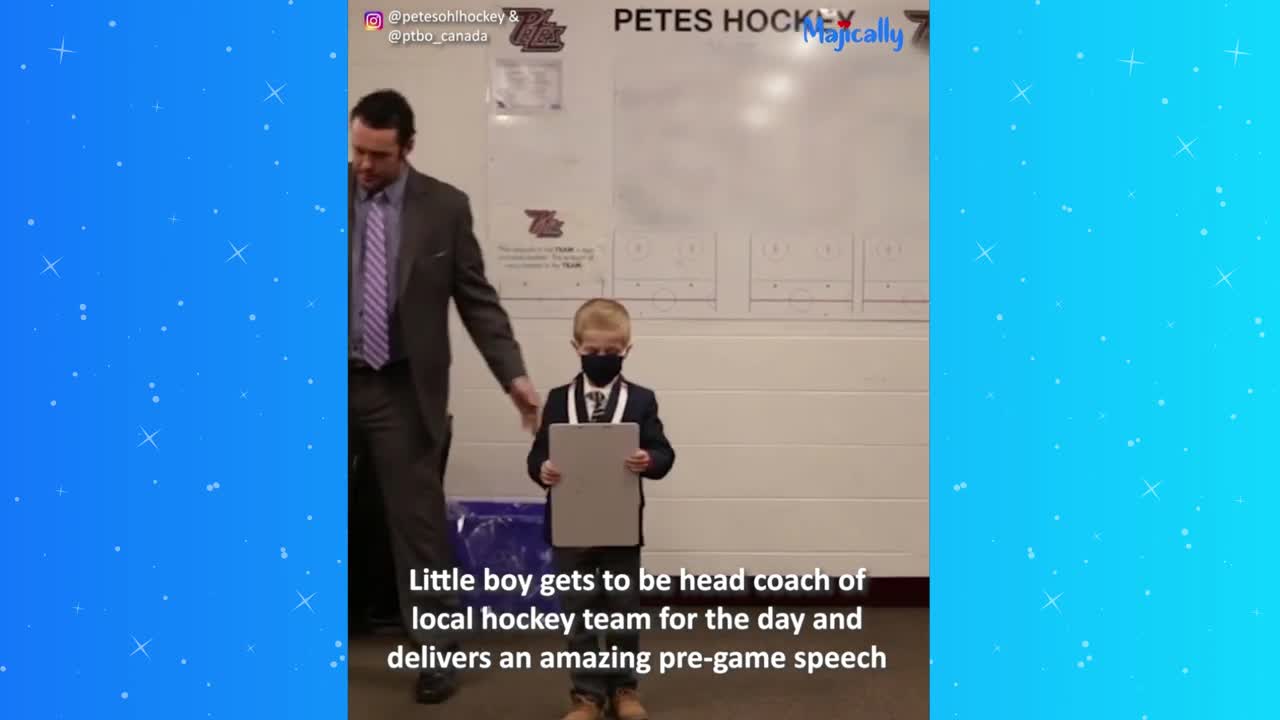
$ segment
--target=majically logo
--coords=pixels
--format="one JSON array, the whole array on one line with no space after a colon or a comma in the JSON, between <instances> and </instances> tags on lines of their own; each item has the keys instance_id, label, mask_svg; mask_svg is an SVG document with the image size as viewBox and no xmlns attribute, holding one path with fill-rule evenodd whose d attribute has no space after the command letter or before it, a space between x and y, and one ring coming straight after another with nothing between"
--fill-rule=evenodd
<instances>
[{"instance_id":1,"label":"majically logo","mask_svg":"<svg viewBox=\"0 0 1280 720\"><path fill-rule=\"evenodd\" d=\"M383 29L384 25L384 14L380 11L366 11L364 14L364 27L366 31L379 31Z\"/></svg>"},{"instance_id":2,"label":"majically logo","mask_svg":"<svg viewBox=\"0 0 1280 720\"><path fill-rule=\"evenodd\" d=\"M535 210L526 209L525 214L532 219L527 232L539 238L557 238L562 236L563 221L555 217L557 210Z\"/></svg>"},{"instance_id":3,"label":"majically logo","mask_svg":"<svg viewBox=\"0 0 1280 720\"><path fill-rule=\"evenodd\" d=\"M820 44L833 46L833 51L838 52L842 51L846 44L887 44L892 46L893 52L901 52L904 42L904 31L900 28L893 28L888 17L883 16L878 18L874 27L863 27L853 28L851 20L846 19L838 21L835 28L827 27L820 16L816 21L809 17L803 18L803 42L808 43L813 39Z\"/></svg>"}]
</instances>

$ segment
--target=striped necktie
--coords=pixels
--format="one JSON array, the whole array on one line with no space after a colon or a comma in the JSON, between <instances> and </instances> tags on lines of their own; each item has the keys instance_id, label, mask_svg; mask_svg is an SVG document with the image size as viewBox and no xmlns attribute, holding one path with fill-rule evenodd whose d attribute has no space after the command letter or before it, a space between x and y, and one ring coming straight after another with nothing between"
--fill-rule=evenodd
<instances>
[{"instance_id":1,"label":"striped necktie","mask_svg":"<svg viewBox=\"0 0 1280 720\"><path fill-rule=\"evenodd\" d=\"M372 368L381 370L390 360L389 303L385 215L385 195L380 193L371 200L365 226L363 264L363 305L362 328L363 357Z\"/></svg>"},{"instance_id":2,"label":"striped necktie","mask_svg":"<svg viewBox=\"0 0 1280 720\"><path fill-rule=\"evenodd\" d=\"M606 405L605 401L606 395L602 391L594 390L587 393L586 397L593 403L593 410L591 414L591 423L600 423L605 421Z\"/></svg>"}]
</instances>

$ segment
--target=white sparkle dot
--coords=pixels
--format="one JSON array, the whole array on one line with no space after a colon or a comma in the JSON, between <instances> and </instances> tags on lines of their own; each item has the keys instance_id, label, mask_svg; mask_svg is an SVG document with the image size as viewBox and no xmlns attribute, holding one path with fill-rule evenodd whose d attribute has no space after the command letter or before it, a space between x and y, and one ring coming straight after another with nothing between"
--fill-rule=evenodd
<instances>
[{"instance_id":1,"label":"white sparkle dot","mask_svg":"<svg viewBox=\"0 0 1280 720\"><path fill-rule=\"evenodd\" d=\"M1201 236L1207 236L1208 232L1207 228L1201 228L1200 233Z\"/></svg>"},{"instance_id":2,"label":"white sparkle dot","mask_svg":"<svg viewBox=\"0 0 1280 720\"><path fill-rule=\"evenodd\" d=\"M329 664L331 668L336 668L338 665L337 661L331 661Z\"/></svg>"},{"instance_id":3,"label":"white sparkle dot","mask_svg":"<svg viewBox=\"0 0 1280 720\"><path fill-rule=\"evenodd\" d=\"M1085 640L1086 641L1082 641L1081 646L1083 648L1088 648L1090 645L1089 641Z\"/></svg>"},{"instance_id":4,"label":"white sparkle dot","mask_svg":"<svg viewBox=\"0 0 1280 720\"><path fill-rule=\"evenodd\" d=\"M80 317L81 320L87 320L87 315L83 314L81 314Z\"/></svg>"},{"instance_id":5,"label":"white sparkle dot","mask_svg":"<svg viewBox=\"0 0 1280 720\"><path fill-rule=\"evenodd\" d=\"M1165 97L1161 99L1161 104L1166 106L1169 102L1169 98Z\"/></svg>"},{"instance_id":6,"label":"white sparkle dot","mask_svg":"<svg viewBox=\"0 0 1280 720\"><path fill-rule=\"evenodd\" d=\"M160 328L160 331L163 332L167 332L167 326L163 326L163 324Z\"/></svg>"},{"instance_id":7,"label":"white sparkle dot","mask_svg":"<svg viewBox=\"0 0 1280 720\"><path fill-rule=\"evenodd\" d=\"M959 211L962 215L966 214L966 210L965 208L961 208Z\"/></svg>"},{"instance_id":8,"label":"white sparkle dot","mask_svg":"<svg viewBox=\"0 0 1280 720\"><path fill-rule=\"evenodd\" d=\"M187 664L187 660L188 659L184 658L180 660L180 664L185 665Z\"/></svg>"},{"instance_id":9,"label":"white sparkle dot","mask_svg":"<svg viewBox=\"0 0 1280 720\"><path fill-rule=\"evenodd\" d=\"M25 71L27 68L26 64L21 64L20 66L20 70Z\"/></svg>"},{"instance_id":10,"label":"white sparkle dot","mask_svg":"<svg viewBox=\"0 0 1280 720\"><path fill-rule=\"evenodd\" d=\"M1261 325L1263 321L1261 317L1257 315L1254 319L1255 326L1256 325Z\"/></svg>"},{"instance_id":11,"label":"white sparkle dot","mask_svg":"<svg viewBox=\"0 0 1280 720\"><path fill-rule=\"evenodd\" d=\"M1214 191L1218 194L1223 194L1224 190L1222 186L1216 186Z\"/></svg>"},{"instance_id":12,"label":"white sparkle dot","mask_svg":"<svg viewBox=\"0 0 1280 720\"><path fill-rule=\"evenodd\" d=\"M1059 521L1061 516L1059 514L1055 514L1053 518L1055 521Z\"/></svg>"},{"instance_id":13,"label":"white sparkle dot","mask_svg":"<svg viewBox=\"0 0 1280 720\"><path fill-rule=\"evenodd\" d=\"M972 47L972 51L973 53L977 53L980 51L980 47L976 45Z\"/></svg>"},{"instance_id":14,"label":"white sparkle dot","mask_svg":"<svg viewBox=\"0 0 1280 720\"><path fill-rule=\"evenodd\" d=\"M1165 400L1161 399L1157 401L1157 405L1160 407L1164 407L1165 405Z\"/></svg>"},{"instance_id":15,"label":"white sparkle dot","mask_svg":"<svg viewBox=\"0 0 1280 720\"><path fill-rule=\"evenodd\" d=\"M219 214L219 209L217 208L213 208L211 212L215 215Z\"/></svg>"},{"instance_id":16,"label":"white sparkle dot","mask_svg":"<svg viewBox=\"0 0 1280 720\"><path fill-rule=\"evenodd\" d=\"M177 302L177 306L182 307L183 307L185 303L184 300L180 299Z\"/></svg>"},{"instance_id":17,"label":"white sparkle dot","mask_svg":"<svg viewBox=\"0 0 1280 720\"><path fill-rule=\"evenodd\" d=\"M56 407L57 403L57 401L55 400L51 400L50 402L50 406L52 407Z\"/></svg>"},{"instance_id":18,"label":"white sparkle dot","mask_svg":"<svg viewBox=\"0 0 1280 720\"><path fill-rule=\"evenodd\" d=\"M72 377L78 377L78 371L73 371L72 373Z\"/></svg>"},{"instance_id":19,"label":"white sparkle dot","mask_svg":"<svg viewBox=\"0 0 1280 720\"><path fill-rule=\"evenodd\" d=\"M1248 388L1246 392L1247 392L1247 394L1251 395L1254 393L1254 389L1252 388Z\"/></svg>"},{"instance_id":20,"label":"white sparkle dot","mask_svg":"<svg viewBox=\"0 0 1280 720\"><path fill-rule=\"evenodd\" d=\"M314 379L312 378L308 378L307 380L307 384L312 385L314 384Z\"/></svg>"},{"instance_id":21,"label":"white sparkle dot","mask_svg":"<svg viewBox=\"0 0 1280 720\"><path fill-rule=\"evenodd\" d=\"M1093 661L1093 656L1091 655L1086 655L1086 661L1091 662Z\"/></svg>"},{"instance_id":22,"label":"white sparkle dot","mask_svg":"<svg viewBox=\"0 0 1280 720\"><path fill-rule=\"evenodd\" d=\"M109 20L108 22L108 26L113 28L117 26L117 21L115 20Z\"/></svg>"},{"instance_id":23,"label":"white sparkle dot","mask_svg":"<svg viewBox=\"0 0 1280 720\"><path fill-rule=\"evenodd\" d=\"M1226 201L1224 200L1223 200L1219 202L1220 207L1226 207L1227 205Z\"/></svg>"},{"instance_id":24,"label":"white sparkle dot","mask_svg":"<svg viewBox=\"0 0 1280 720\"><path fill-rule=\"evenodd\" d=\"M220 488L220 482L216 481L211 485L216 489Z\"/></svg>"},{"instance_id":25,"label":"white sparkle dot","mask_svg":"<svg viewBox=\"0 0 1280 720\"><path fill-rule=\"evenodd\" d=\"M211 492L213 491L213 487L211 484L207 484L206 486L206 490L209 492Z\"/></svg>"},{"instance_id":26,"label":"white sparkle dot","mask_svg":"<svg viewBox=\"0 0 1280 720\"><path fill-rule=\"evenodd\" d=\"M342 641L338 640L340 641L335 641L335 648L341 648L343 645Z\"/></svg>"},{"instance_id":27,"label":"white sparkle dot","mask_svg":"<svg viewBox=\"0 0 1280 720\"><path fill-rule=\"evenodd\" d=\"M1134 447L1134 443L1135 444L1133 440L1128 440L1127 443L1128 447Z\"/></svg>"},{"instance_id":28,"label":"white sparkle dot","mask_svg":"<svg viewBox=\"0 0 1280 720\"><path fill-rule=\"evenodd\" d=\"M154 382L149 382L148 384L148 388L150 389L154 389L156 385L155 384Z\"/></svg>"},{"instance_id":29,"label":"white sparkle dot","mask_svg":"<svg viewBox=\"0 0 1280 720\"><path fill-rule=\"evenodd\" d=\"M279 283L279 278L277 277L273 277L273 283Z\"/></svg>"},{"instance_id":30,"label":"white sparkle dot","mask_svg":"<svg viewBox=\"0 0 1280 720\"><path fill-rule=\"evenodd\" d=\"M1017 125L1016 124L1012 124L1011 123L1010 128L1012 131L1016 131L1017 127Z\"/></svg>"},{"instance_id":31,"label":"white sparkle dot","mask_svg":"<svg viewBox=\"0 0 1280 720\"><path fill-rule=\"evenodd\" d=\"M313 445L312 443L308 443L306 446L307 451L308 450L312 450L313 449Z\"/></svg>"},{"instance_id":32,"label":"white sparkle dot","mask_svg":"<svg viewBox=\"0 0 1280 720\"><path fill-rule=\"evenodd\" d=\"M1184 674L1188 674L1189 672L1189 668L1185 667L1182 668L1182 673Z\"/></svg>"},{"instance_id":33,"label":"white sparkle dot","mask_svg":"<svg viewBox=\"0 0 1280 720\"><path fill-rule=\"evenodd\" d=\"M345 663L346 657L345 655L340 655L338 660Z\"/></svg>"},{"instance_id":34,"label":"white sparkle dot","mask_svg":"<svg viewBox=\"0 0 1280 720\"><path fill-rule=\"evenodd\" d=\"M225 52L229 53L232 52L232 47L228 45L225 49Z\"/></svg>"},{"instance_id":35,"label":"white sparkle dot","mask_svg":"<svg viewBox=\"0 0 1280 720\"><path fill-rule=\"evenodd\" d=\"M1020 163L1021 166L1025 166L1027 164L1026 160L1021 160Z\"/></svg>"},{"instance_id":36,"label":"white sparkle dot","mask_svg":"<svg viewBox=\"0 0 1280 720\"><path fill-rule=\"evenodd\" d=\"M118 545L114 547L114 551L118 553L121 552L121 546L118 546Z\"/></svg>"},{"instance_id":37,"label":"white sparkle dot","mask_svg":"<svg viewBox=\"0 0 1280 720\"><path fill-rule=\"evenodd\" d=\"M1084 53L1082 52L1077 52L1075 57L1079 60L1084 58Z\"/></svg>"},{"instance_id":38,"label":"white sparkle dot","mask_svg":"<svg viewBox=\"0 0 1280 720\"><path fill-rule=\"evenodd\" d=\"M20 503L21 499L19 496L15 496L14 498L14 502L16 503Z\"/></svg>"},{"instance_id":39,"label":"white sparkle dot","mask_svg":"<svg viewBox=\"0 0 1280 720\"><path fill-rule=\"evenodd\" d=\"M280 165L280 161L279 160L275 160L273 164L278 167Z\"/></svg>"},{"instance_id":40,"label":"white sparkle dot","mask_svg":"<svg viewBox=\"0 0 1280 720\"><path fill-rule=\"evenodd\" d=\"M1077 663L1077 667L1082 669L1085 665L1084 661L1078 661Z\"/></svg>"},{"instance_id":41,"label":"white sparkle dot","mask_svg":"<svg viewBox=\"0 0 1280 720\"><path fill-rule=\"evenodd\" d=\"M1151 591L1148 589L1144 591L1144 595L1149 597L1151 595Z\"/></svg>"},{"instance_id":42,"label":"white sparkle dot","mask_svg":"<svg viewBox=\"0 0 1280 720\"><path fill-rule=\"evenodd\" d=\"M27 221L27 225L30 226L34 226L36 222L34 218L28 218Z\"/></svg>"},{"instance_id":43,"label":"white sparkle dot","mask_svg":"<svg viewBox=\"0 0 1280 720\"><path fill-rule=\"evenodd\" d=\"M247 318L251 321L256 321L256 314L250 314Z\"/></svg>"},{"instance_id":44,"label":"white sparkle dot","mask_svg":"<svg viewBox=\"0 0 1280 720\"><path fill-rule=\"evenodd\" d=\"M1107 341L1107 336L1104 335L1099 337L1101 342L1106 343Z\"/></svg>"},{"instance_id":45,"label":"white sparkle dot","mask_svg":"<svg viewBox=\"0 0 1280 720\"><path fill-rule=\"evenodd\" d=\"M1246 125L1250 125L1252 124L1252 120L1251 119L1247 119L1245 122Z\"/></svg>"},{"instance_id":46,"label":"white sparkle dot","mask_svg":"<svg viewBox=\"0 0 1280 720\"><path fill-rule=\"evenodd\" d=\"M130 694L126 691L122 692L121 691L120 697L123 699L127 700Z\"/></svg>"},{"instance_id":47,"label":"white sparkle dot","mask_svg":"<svg viewBox=\"0 0 1280 720\"><path fill-rule=\"evenodd\" d=\"M281 559L286 559L288 558L288 554L286 552L282 552L280 555Z\"/></svg>"},{"instance_id":48,"label":"white sparkle dot","mask_svg":"<svg viewBox=\"0 0 1280 720\"><path fill-rule=\"evenodd\" d=\"M160 402L160 398L158 395L154 395L151 399L153 403L158 403Z\"/></svg>"},{"instance_id":49,"label":"white sparkle dot","mask_svg":"<svg viewBox=\"0 0 1280 720\"><path fill-rule=\"evenodd\" d=\"M331 59L335 59L338 57L337 56L336 52L330 52L329 54L329 58Z\"/></svg>"},{"instance_id":50,"label":"white sparkle dot","mask_svg":"<svg viewBox=\"0 0 1280 720\"><path fill-rule=\"evenodd\" d=\"M1218 110L1222 110L1223 108L1223 106L1222 105L1218 105L1217 108Z\"/></svg>"},{"instance_id":51,"label":"white sparkle dot","mask_svg":"<svg viewBox=\"0 0 1280 720\"><path fill-rule=\"evenodd\" d=\"M118 168L123 166L123 162L121 161L117 161L115 164Z\"/></svg>"},{"instance_id":52,"label":"white sparkle dot","mask_svg":"<svg viewBox=\"0 0 1280 720\"><path fill-rule=\"evenodd\" d=\"M1189 535L1189 529L1185 528L1184 527L1181 531L1182 536L1186 536Z\"/></svg>"},{"instance_id":53,"label":"white sparkle dot","mask_svg":"<svg viewBox=\"0 0 1280 720\"><path fill-rule=\"evenodd\" d=\"M1199 68L1200 67L1196 66L1192 68L1192 72L1194 73L1198 73L1199 72Z\"/></svg>"},{"instance_id":54,"label":"white sparkle dot","mask_svg":"<svg viewBox=\"0 0 1280 720\"><path fill-rule=\"evenodd\" d=\"M264 124L263 126L263 130L265 131L269 131L270 129L270 125L268 124Z\"/></svg>"},{"instance_id":55,"label":"white sparkle dot","mask_svg":"<svg viewBox=\"0 0 1280 720\"><path fill-rule=\"evenodd\" d=\"M1002 313L997 313L996 318L997 321L1001 321L1005 318L1004 317Z\"/></svg>"},{"instance_id":56,"label":"white sparkle dot","mask_svg":"<svg viewBox=\"0 0 1280 720\"><path fill-rule=\"evenodd\" d=\"M166 593L165 595L162 595L162 600L164 601L168 601L169 597Z\"/></svg>"},{"instance_id":57,"label":"white sparkle dot","mask_svg":"<svg viewBox=\"0 0 1280 720\"><path fill-rule=\"evenodd\" d=\"M307 520L310 521L313 519L313 516L309 514L306 517Z\"/></svg>"},{"instance_id":58,"label":"white sparkle dot","mask_svg":"<svg viewBox=\"0 0 1280 720\"><path fill-rule=\"evenodd\" d=\"M1185 549L1188 550L1192 549L1192 545L1191 543L1187 543L1185 546Z\"/></svg>"}]
</instances>

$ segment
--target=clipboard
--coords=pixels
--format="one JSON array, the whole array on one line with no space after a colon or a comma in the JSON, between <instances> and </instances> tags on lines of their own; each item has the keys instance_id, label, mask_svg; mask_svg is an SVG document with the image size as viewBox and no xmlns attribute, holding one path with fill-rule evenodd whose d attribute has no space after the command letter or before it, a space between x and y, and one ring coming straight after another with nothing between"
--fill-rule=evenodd
<instances>
[{"instance_id":1,"label":"clipboard","mask_svg":"<svg viewBox=\"0 0 1280 720\"><path fill-rule=\"evenodd\" d=\"M549 458L561 474L561 480L550 489L551 515L551 545L557 547L598 547L631 546L638 544L640 536L640 476L625 467L626 458L639 448L639 425L635 423L554 423L549 428Z\"/></svg>"}]
</instances>

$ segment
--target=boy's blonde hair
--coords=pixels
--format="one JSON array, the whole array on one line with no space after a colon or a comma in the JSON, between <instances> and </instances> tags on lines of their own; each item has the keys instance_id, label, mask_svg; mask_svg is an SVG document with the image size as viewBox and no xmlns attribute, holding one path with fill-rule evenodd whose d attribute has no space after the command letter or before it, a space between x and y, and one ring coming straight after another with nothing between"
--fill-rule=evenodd
<instances>
[{"instance_id":1,"label":"boy's blonde hair","mask_svg":"<svg viewBox=\"0 0 1280 720\"><path fill-rule=\"evenodd\" d=\"M574 313L574 340L581 343L585 330L593 329L618 332L630 343L631 327L630 316L625 306L615 300L603 298L597 298L586 302Z\"/></svg>"}]
</instances>

